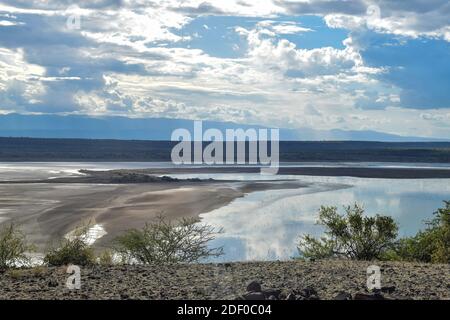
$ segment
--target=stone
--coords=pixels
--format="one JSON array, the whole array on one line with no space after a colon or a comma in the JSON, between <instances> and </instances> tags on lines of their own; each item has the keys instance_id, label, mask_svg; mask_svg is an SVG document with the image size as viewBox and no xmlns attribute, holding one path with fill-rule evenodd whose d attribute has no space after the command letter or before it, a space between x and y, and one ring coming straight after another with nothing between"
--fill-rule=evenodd
<instances>
[{"instance_id":1,"label":"stone","mask_svg":"<svg viewBox=\"0 0 450 320\"><path fill-rule=\"evenodd\" d=\"M268 300L278 300L274 295L270 295L268 298Z\"/></svg>"},{"instance_id":2,"label":"stone","mask_svg":"<svg viewBox=\"0 0 450 320\"><path fill-rule=\"evenodd\" d=\"M281 291L282 290L276 289L266 289L262 290L262 293L267 297L274 296L278 299L280 295Z\"/></svg>"},{"instance_id":3,"label":"stone","mask_svg":"<svg viewBox=\"0 0 450 320\"><path fill-rule=\"evenodd\" d=\"M340 292L339 294L334 297L334 300L352 300L352 295L349 293L344 292Z\"/></svg>"},{"instance_id":4,"label":"stone","mask_svg":"<svg viewBox=\"0 0 450 320\"><path fill-rule=\"evenodd\" d=\"M243 295L244 299L247 300L265 300L265 297L263 293L261 292L250 292L248 293Z\"/></svg>"},{"instance_id":5,"label":"stone","mask_svg":"<svg viewBox=\"0 0 450 320\"><path fill-rule=\"evenodd\" d=\"M382 295L378 293L371 294L357 293L356 292L353 299L356 300L389 300Z\"/></svg>"},{"instance_id":6,"label":"stone","mask_svg":"<svg viewBox=\"0 0 450 320\"><path fill-rule=\"evenodd\" d=\"M381 292L390 294L394 292L396 288L395 286L385 286L381 288Z\"/></svg>"},{"instance_id":7,"label":"stone","mask_svg":"<svg viewBox=\"0 0 450 320\"><path fill-rule=\"evenodd\" d=\"M48 287L56 287L58 286L58 282L56 280L52 279L48 281Z\"/></svg>"},{"instance_id":8,"label":"stone","mask_svg":"<svg viewBox=\"0 0 450 320\"><path fill-rule=\"evenodd\" d=\"M250 292L261 292L261 284L257 281L251 281L247 286L247 291Z\"/></svg>"},{"instance_id":9,"label":"stone","mask_svg":"<svg viewBox=\"0 0 450 320\"><path fill-rule=\"evenodd\" d=\"M294 293L289 293L287 297L286 296L286 300L297 300L297 299Z\"/></svg>"},{"instance_id":10,"label":"stone","mask_svg":"<svg viewBox=\"0 0 450 320\"><path fill-rule=\"evenodd\" d=\"M125 293L121 293L120 296L120 297L122 300L126 300L129 299L129 295Z\"/></svg>"},{"instance_id":11,"label":"stone","mask_svg":"<svg viewBox=\"0 0 450 320\"><path fill-rule=\"evenodd\" d=\"M308 287L300 291L300 294L306 298L308 298L313 295L317 295L317 293L315 289L311 287Z\"/></svg>"}]
</instances>

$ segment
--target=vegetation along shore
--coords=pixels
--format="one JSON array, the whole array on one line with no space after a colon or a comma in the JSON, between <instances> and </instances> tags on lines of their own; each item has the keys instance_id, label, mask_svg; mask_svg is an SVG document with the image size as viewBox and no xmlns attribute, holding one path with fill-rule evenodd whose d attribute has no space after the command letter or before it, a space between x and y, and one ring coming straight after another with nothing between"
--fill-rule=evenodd
<instances>
[{"instance_id":1,"label":"vegetation along shore","mask_svg":"<svg viewBox=\"0 0 450 320\"><path fill-rule=\"evenodd\" d=\"M50 248L39 265L33 264L28 253L34 249L19 228L12 224L4 226L0 233L0 298L7 299L245 299L253 300L270 299L308 300L327 299L349 300L410 299L450 299L450 201L445 201L443 207L437 210L427 223L426 228L411 237L398 239L397 234L398 226L390 216L366 216L362 207L357 204L345 207L345 212L341 214L336 207L321 207L317 223L324 225L325 233L323 237L315 238L309 235L300 235L298 246L300 257L289 261L218 263L205 263L205 259L219 257L224 249L209 246L210 242L219 231L194 219L185 218L175 222L166 220L162 216L139 229L131 229L114 239L108 249L98 253L86 241L88 226L82 226L69 237L62 239L57 245ZM66 287L67 277L67 266L72 264L81 267L81 286L79 290L70 290ZM374 264L380 267L382 287L369 289L367 285L367 267Z\"/></svg>"}]
</instances>

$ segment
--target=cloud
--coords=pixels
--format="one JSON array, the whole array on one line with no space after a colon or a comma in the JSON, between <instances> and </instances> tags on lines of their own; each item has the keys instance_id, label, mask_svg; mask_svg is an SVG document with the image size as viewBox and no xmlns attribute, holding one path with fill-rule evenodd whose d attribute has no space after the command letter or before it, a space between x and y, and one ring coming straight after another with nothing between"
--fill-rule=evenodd
<instances>
[{"instance_id":1,"label":"cloud","mask_svg":"<svg viewBox=\"0 0 450 320\"><path fill-rule=\"evenodd\" d=\"M402 1L380 0L364 0L346 1L320 0L318 1L276 1L276 4L285 9L291 14L301 15L308 14L314 14L322 16L330 27L353 30L368 27L379 32L416 38L421 37L440 38L450 42L450 24L448 18L450 14L450 3L445 0L422 0Z\"/></svg>"},{"instance_id":2,"label":"cloud","mask_svg":"<svg viewBox=\"0 0 450 320\"><path fill-rule=\"evenodd\" d=\"M27 63L24 58L24 53L22 49L13 50L0 48L0 105L7 107L5 109L21 111L23 104L32 105L38 103L41 98L45 93L45 88L40 78L45 74L45 70L41 66Z\"/></svg>"},{"instance_id":3,"label":"cloud","mask_svg":"<svg viewBox=\"0 0 450 320\"><path fill-rule=\"evenodd\" d=\"M448 108L450 104L450 92L446 88L450 88L450 42L431 39L427 40L404 38L392 38L387 35L368 31L351 33L351 43L361 54L362 58L368 66L383 66L386 71L377 75L377 79L384 83L398 88L399 102L402 107L419 109Z\"/></svg>"},{"instance_id":4,"label":"cloud","mask_svg":"<svg viewBox=\"0 0 450 320\"><path fill-rule=\"evenodd\" d=\"M416 1L412 2L386 1L245 1L241 0L219 1L176 0L20 1L5 0L0 6L0 111L90 114L185 118L243 122L292 128L307 127L322 129L378 130L392 133L418 135L417 130L423 128L423 135L442 136L450 134L450 128L444 124L450 111L449 81L448 3L444 1ZM69 28L67 18L79 18L80 28ZM330 44L314 40L321 37L333 39ZM307 14L323 18L324 23L319 24Z\"/></svg>"},{"instance_id":5,"label":"cloud","mask_svg":"<svg viewBox=\"0 0 450 320\"><path fill-rule=\"evenodd\" d=\"M297 22L293 21L282 21L282 22L270 20L264 20L256 24L260 27L263 27L274 32L276 34L282 35L293 34L298 34L302 32L309 32L314 31L313 29L300 26Z\"/></svg>"},{"instance_id":6,"label":"cloud","mask_svg":"<svg viewBox=\"0 0 450 320\"><path fill-rule=\"evenodd\" d=\"M277 70L283 74L292 77L304 78L309 77L314 77L326 75L337 75L340 73L353 73L364 65L359 53L349 46L341 50L330 47L325 47L313 49L303 49L297 48L295 44L285 39L277 39L273 30L274 27L272 23L263 22L258 24L255 29L249 30L239 27L235 30L248 40L248 50L247 54L255 68L262 68L272 70Z\"/></svg>"}]
</instances>

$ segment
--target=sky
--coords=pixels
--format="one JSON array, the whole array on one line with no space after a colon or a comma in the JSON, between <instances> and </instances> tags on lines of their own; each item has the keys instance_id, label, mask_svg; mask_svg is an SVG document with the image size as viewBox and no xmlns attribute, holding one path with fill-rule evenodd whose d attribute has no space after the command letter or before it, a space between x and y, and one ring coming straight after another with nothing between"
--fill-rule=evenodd
<instances>
[{"instance_id":1,"label":"sky","mask_svg":"<svg viewBox=\"0 0 450 320\"><path fill-rule=\"evenodd\" d=\"M99 116L156 117L210 120L263 125L272 127L355 130L372 130L399 135L431 137L448 139L450 135L450 2L446 0L357 0L351 1L317 0L223 0L219 1L173 0L96 0L92 1L46 0L0 0L0 113L43 114L82 114Z\"/></svg>"}]
</instances>

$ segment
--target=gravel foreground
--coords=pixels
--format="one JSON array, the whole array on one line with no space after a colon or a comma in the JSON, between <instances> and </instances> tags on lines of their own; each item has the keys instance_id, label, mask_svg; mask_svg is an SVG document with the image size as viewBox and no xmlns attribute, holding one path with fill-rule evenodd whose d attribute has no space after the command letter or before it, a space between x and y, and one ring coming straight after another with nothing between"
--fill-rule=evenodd
<instances>
[{"instance_id":1,"label":"gravel foreground","mask_svg":"<svg viewBox=\"0 0 450 320\"><path fill-rule=\"evenodd\" d=\"M450 266L441 264L402 263L396 262L324 261L306 262L302 261L227 263L219 264L192 264L161 266L94 266L81 268L81 290L69 290L66 286L67 279L70 275L65 267L23 269L0 272L0 299L225 299L298 299L302 300L325 299L375 299L381 297L387 299L450 299ZM381 279L382 291L376 294L370 293L367 289L367 267L374 264L381 268Z\"/></svg>"}]
</instances>

